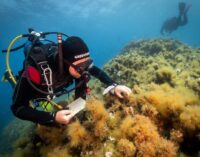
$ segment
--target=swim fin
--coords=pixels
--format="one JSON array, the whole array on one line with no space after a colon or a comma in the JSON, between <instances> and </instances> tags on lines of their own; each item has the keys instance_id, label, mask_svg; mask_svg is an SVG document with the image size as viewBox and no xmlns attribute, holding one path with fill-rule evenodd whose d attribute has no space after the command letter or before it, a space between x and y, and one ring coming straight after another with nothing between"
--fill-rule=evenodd
<instances>
[{"instance_id":1,"label":"swim fin","mask_svg":"<svg viewBox=\"0 0 200 157\"><path fill-rule=\"evenodd\" d=\"M182 15L185 13L186 3L182 2L180 2L179 5L179 14Z\"/></svg>"},{"instance_id":2,"label":"swim fin","mask_svg":"<svg viewBox=\"0 0 200 157\"><path fill-rule=\"evenodd\" d=\"M5 83L9 82L11 85L13 89L15 87L15 85L10 77L8 70L6 70L3 75L1 81Z\"/></svg>"},{"instance_id":3,"label":"swim fin","mask_svg":"<svg viewBox=\"0 0 200 157\"><path fill-rule=\"evenodd\" d=\"M181 15L181 16L186 13L187 13L191 6L192 5L186 5L186 3L182 2L180 2L179 5L179 15Z\"/></svg>"},{"instance_id":4,"label":"swim fin","mask_svg":"<svg viewBox=\"0 0 200 157\"><path fill-rule=\"evenodd\" d=\"M1 81L2 82L8 82L9 76L8 71L6 70L3 75Z\"/></svg>"}]
</instances>

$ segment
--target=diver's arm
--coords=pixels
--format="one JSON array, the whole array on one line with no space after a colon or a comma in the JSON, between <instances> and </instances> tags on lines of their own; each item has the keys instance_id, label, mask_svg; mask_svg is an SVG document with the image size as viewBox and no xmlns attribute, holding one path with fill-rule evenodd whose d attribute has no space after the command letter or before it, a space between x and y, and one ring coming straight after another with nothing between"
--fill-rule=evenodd
<instances>
[{"instance_id":1,"label":"diver's arm","mask_svg":"<svg viewBox=\"0 0 200 157\"><path fill-rule=\"evenodd\" d=\"M79 86L78 88L75 89L75 99L79 98L79 97L82 97L83 99L86 99L86 94L88 94L86 92L87 85L83 78L77 79L75 80L75 86L77 87L77 86ZM79 84L81 84L80 87ZM84 82L82 82L83 80Z\"/></svg>"},{"instance_id":2,"label":"diver's arm","mask_svg":"<svg viewBox=\"0 0 200 157\"><path fill-rule=\"evenodd\" d=\"M103 83L107 85L107 88L103 91L103 95L108 94L106 93L111 93L116 95L117 97L122 98L128 97L132 92L131 89L123 85L119 85L114 82L104 71L93 65L90 69L89 72L94 76L97 78Z\"/></svg>"},{"instance_id":3,"label":"diver's arm","mask_svg":"<svg viewBox=\"0 0 200 157\"><path fill-rule=\"evenodd\" d=\"M11 107L11 109L14 115L19 118L23 120L26 120L31 121L35 123L38 123L44 125L49 125L54 123L55 122L54 118L54 114L53 112L49 112L39 111L27 106L25 106L15 107L19 104L13 104Z\"/></svg>"},{"instance_id":4,"label":"diver's arm","mask_svg":"<svg viewBox=\"0 0 200 157\"><path fill-rule=\"evenodd\" d=\"M113 85L111 84L116 84L104 71L97 67L98 66L93 65L89 70L89 73L93 76L100 80L100 81L108 86Z\"/></svg>"},{"instance_id":5,"label":"diver's arm","mask_svg":"<svg viewBox=\"0 0 200 157\"><path fill-rule=\"evenodd\" d=\"M54 113L41 111L36 110L29 106L29 102L31 99L34 94L35 96L36 91L34 91L26 79L22 77L19 81L15 89L15 92L13 98L13 103L11 107L11 109L14 115L19 118L24 120L28 120L33 122L45 125L53 124L55 120L54 119Z\"/></svg>"},{"instance_id":6,"label":"diver's arm","mask_svg":"<svg viewBox=\"0 0 200 157\"><path fill-rule=\"evenodd\" d=\"M115 83L114 81L110 79L108 75L103 71L97 67L93 65L92 66L89 70L89 73L93 76L100 80L100 81L108 86L109 86ZM78 97L83 97L81 98L86 99L86 97L87 91L86 93L87 86L86 82L84 80L84 78L80 77L82 78L76 79L75 80L75 86L77 86L75 87L79 86L78 89L77 87L75 91L75 99L80 98ZM80 84L81 84L80 87L79 84ZM82 82L83 80L84 82Z\"/></svg>"}]
</instances>

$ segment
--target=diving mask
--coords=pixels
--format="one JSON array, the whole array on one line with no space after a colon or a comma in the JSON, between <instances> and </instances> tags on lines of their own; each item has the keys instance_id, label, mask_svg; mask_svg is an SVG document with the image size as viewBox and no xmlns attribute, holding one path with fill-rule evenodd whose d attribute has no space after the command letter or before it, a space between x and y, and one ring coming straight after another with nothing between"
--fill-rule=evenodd
<instances>
[{"instance_id":1,"label":"diving mask","mask_svg":"<svg viewBox=\"0 0 200 157\"><path fill-rule=\"evenodd\" d=\"M85 74L86 72L87 74L89 69L93 64L93 60L89 57L85 58L84 58L76 61L72 63L69 67L69 73L75 78L79 78Z\"/></svg>"}]
</instances>

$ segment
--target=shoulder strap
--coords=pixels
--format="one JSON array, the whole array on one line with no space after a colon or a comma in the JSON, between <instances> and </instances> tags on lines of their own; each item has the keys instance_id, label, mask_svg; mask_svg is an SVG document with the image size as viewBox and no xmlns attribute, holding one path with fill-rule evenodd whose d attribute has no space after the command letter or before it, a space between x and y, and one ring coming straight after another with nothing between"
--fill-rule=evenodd
<instances>
[{"instance_id":1,"label":"shoulder strap","mask_svg":"<svg viewBox=\"0 0 200 157\"><path fill-rule=\"evenodd\" d=\"M49 65L47 60L47 56L48 52L46 50L47 45L40 45L42 46L37 46L33 47L32 51L29 54L28 58L27 58L30 65L34 66L40 73L41 77L41 85L46 86L48 90L41 93L48 93L53 94L53 89L52 84L53 86L52 75L52 71ZM36 88L33 84L31 85L35 87L34 88L41 92L41 90ZM31 83L31 81L29 80L30 85ZM31 78L27 78L29 79Z\"/></svg>"}]
</instances>

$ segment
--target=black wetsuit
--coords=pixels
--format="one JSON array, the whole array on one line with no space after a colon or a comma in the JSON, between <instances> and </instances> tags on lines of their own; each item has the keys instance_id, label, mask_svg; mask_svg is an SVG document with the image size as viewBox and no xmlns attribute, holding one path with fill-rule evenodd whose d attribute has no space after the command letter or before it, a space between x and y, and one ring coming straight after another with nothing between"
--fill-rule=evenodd
<instances>
[{"instance_id":1,"label":"black wetsuit","mask_svg":"<svg viewBox=\"0 0 200 157\"><path fill-rule=\"evenodd\" d=\"M29 106L29 101L32 100L39 98L46 98L47 95L43 94L39 92L31 86L26 77L22 76L21 77L18 82L13 96L13 103L11 107L11 109L15 116L21 119L26 120L45 125L54 124L55 122L52 112L48 112L36 110ZM80 81L82 81L82 78L78 79L74 79L69 73L66 69L65 72L65 77L62 78L64 79L60 79L59 75L57 75L57 69L52 68L53 78L53 82L55 85L54 91L59 91L70 86L75 80L75 86L79 84ZM93 76L97 78L103 83L108 86L113 84L115 82L107 76L107 74L97 67L93 65L89 70L89 73ZM75 97L77 98L79 97L86 98L86 84L84 81L84 83L79 86L79 87L75 89Z\"/></svg>"}]
</instances>

